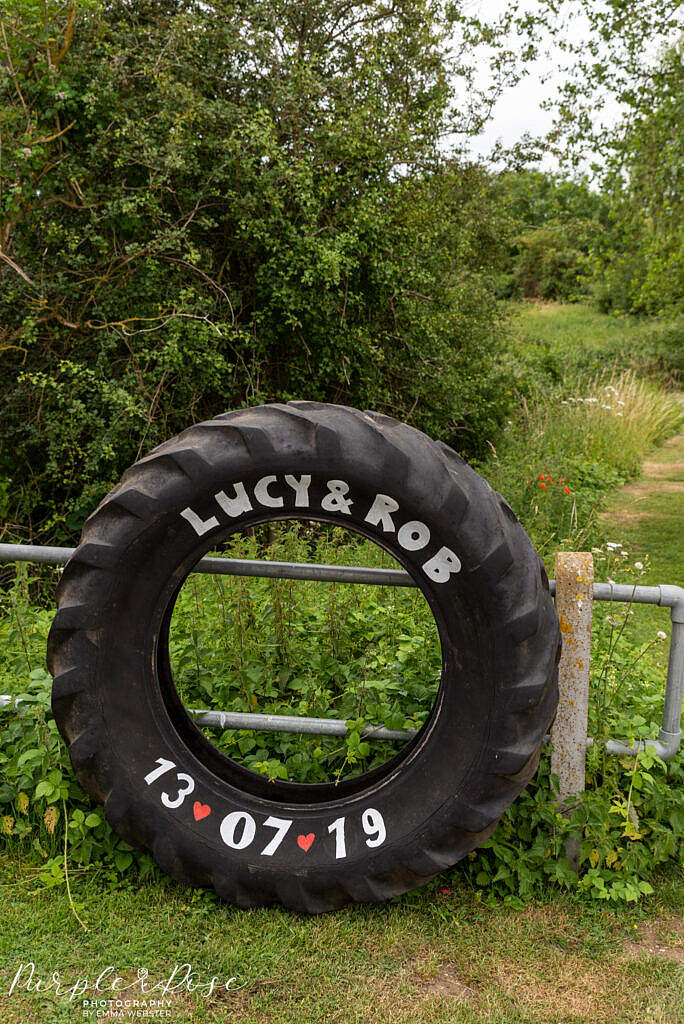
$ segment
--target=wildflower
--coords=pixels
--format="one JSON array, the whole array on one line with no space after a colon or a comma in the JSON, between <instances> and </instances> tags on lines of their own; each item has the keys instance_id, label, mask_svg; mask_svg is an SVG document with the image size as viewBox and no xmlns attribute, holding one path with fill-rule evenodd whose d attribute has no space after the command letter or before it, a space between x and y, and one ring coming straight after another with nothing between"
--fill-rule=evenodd
<instances>
[{"instance_id":1,"label":"wildflower","mask_svg":"<svg viewBox=\"0 0 684 1024\"><path fill-rule=\"evenodd\" d=\"M565 400L563 400L562 399L561 404L568 405L570 404L569 401Z\"/></svg>"},{"instance_id":2,"label":"wildflower","mask_svg":"<svg viewBox=\"0 0 684 1024\"><path fill-rule=\"evenodd\" d=\"M571 489L566 485L564 488L564 492L567 496L568 495L571 493Z\"/></svg>"},{"instance_id":3,"label":"wildflower","mask_svg":"<svg viewBox=\"0 0 684 1024\"><path fill-rule=\"evenodd\" d=\"M544 474L543 473L539 475L539 479L543 481L545 478Z\"/></svg>"},{"instance_id":4,"label":"wildflower","mask_svg":"<svg viewBox=\"0 0 684 1024\"><path fill-rule=\"evenodd\" d=\"M664 631L660 630L657 633L657 638L660 640L664 640L667 638L667 634Z\"/></svg>"},{"instance_id":5,"label":"wildflower","mask_svg":"<svg viewBox=\"0 0 684 1024\"><path fill-rule=\"evenodd\" d=\"M615 394L617 394L617 390L614 386L610 385L609 385L605 387L605 391L609 391Z\"/></svg>"},{"instance_id":6,"label":"wildflower","mask_svg":"<svg viewBox=\"0 0 684 1024\"><path fill-rule=\"evenodd\" d=\"M611 405L603 404L602 403L601 408L608 410L612 410L612 406Z\"/></svg>"},{"instance_id":7,"label":"wildflower","mask_svg":"<svg viewBox=\"0 0 684 1024\"><path fill-rule=\"evenodd\" d=\"M614 586L616 585L616 581L610 578L609 577L607 581L609 585Z\"/></svg>"},{"instance_id":8,"label":"wildflower","mask_svg":"<svg viewBox=\"0 0 684 1024\"><path fill-rule=\"evenodd\" d=\"M559 478L559 483L565 483L565 482L564 478Z\"/></svg>"},{"instance_id":9,"label":"wildflower","mask_svg":"<svg viewBox=\"0 0 684 1024\"><path fill-rule=\"evenodd\" d=\"M638 570L642 570L643 568L643 563L639 561L634 562L634 567Z\"/></svg>"},{"instance_id":10,"label":"wildflower","mask_svg":"<svg viewBox=\"0 0 684 1024\"><path fill-rule=\"evenodd\" d=\"M597 404L598 403L598 399L593 397L589 397L583 400L587 403L593 404Z\"/></svg>"},{"instance_id":11,"label":"wildflower","mask_svg":"<svg viewBox=\"0 0 684 1024\"><path fill-rule=\"evenodd\" d=\"M622 406L626 405L625 404L625 402L620 400L617 400L617 405Z\"/></svg>"},{"instance_id":12,"label":"wildflower","mask_svg":"<svg viewBox=\"0 0 684 1024\"><path fill-rule=\"evenodd\" d=\"M441 892L443 894L451 894L451 890L449 889L442 889Z\"/></svg>"},{"instance_id":13,"label":"wildflower","mask_svg":"<svg viewBox=\"0 0 684 1024\"><path fill-rule=\"evenodd\" d=\"M618 412L617 411L616 416L621 417L624 415L620 412Z\"/></svg>"},{"instance_id":14,"label":"wildflower","mask_svg":"<svg viewBox=\"0 0 684 1024\"><path fill-rule=\"evenodd\" d=\"M622 548L622 544L619 542L607 542L605 547L609 550L618 549L618 548Z\"/></svg>"},{"instance_id":15,"label":"wildflower","mask_svg":"<svg viewBox=\"0 0 684 1024\"><path fill-rule=\"evenodd\" d=\"M542 481L540 483L540 487L544 489L546 489L546 483Z\"/></svg>"}]
</instances>

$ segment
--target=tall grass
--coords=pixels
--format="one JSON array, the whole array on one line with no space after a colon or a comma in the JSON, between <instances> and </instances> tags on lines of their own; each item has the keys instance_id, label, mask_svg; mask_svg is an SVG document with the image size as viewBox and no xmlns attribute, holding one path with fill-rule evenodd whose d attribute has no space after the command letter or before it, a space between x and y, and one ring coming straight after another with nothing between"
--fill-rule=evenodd
<instances>
[{"instance_id":1,"label":"tall grass","mask_svg":"<svg viewBox=\"0 0 684 1024\"><path fill-rule=\"evenodd\" d=\"M490 458L480 468L490 483L506 497L542 554L547 559L565 546L579 547L598 543L597 515L605 495L637 474L647 452L676 430L682 419L682 408L673 394L637 377L633 371L610 370L586 380L574 379L553 388L539 389L534 399L520 398L520 404Z\"/></svg>"}]
</instances>

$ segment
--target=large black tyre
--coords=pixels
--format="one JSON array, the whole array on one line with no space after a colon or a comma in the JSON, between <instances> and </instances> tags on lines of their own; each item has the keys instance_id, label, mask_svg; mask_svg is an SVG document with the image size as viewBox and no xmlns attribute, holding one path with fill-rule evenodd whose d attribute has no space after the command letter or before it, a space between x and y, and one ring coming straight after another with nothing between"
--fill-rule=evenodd
<instances>
[{"instance_id":1,"label":"large black tyre","mask_svg":"<svg viewBox=\"0 0 684 1024\"><path fill-rule=\"evenodd\" d=\"M543 566L507 503L450 448L387 416L331 405L297 401L227 413L187 429L134 465L85 523L81 543L62 574L47 660L54 679L52 707L79 782L104 808L108 821L126 841L149 851L162 869L182 883L213 887L220 897L246 907L277 903L316 914L356 901L381 901L421 884L474 849L495 830L499 818L536 772L543 739L556 708L560 633ZM382 767L335 785L270 782L221 755L189 720L173 685L168 660L168 622L178 589L199 558L237 529L267 520L298 517L328 521L361 532L389 550L415 578L434 612L443 648L443 675L436 703L425 725L403 750Z\"/></svg>"}]
</instances>

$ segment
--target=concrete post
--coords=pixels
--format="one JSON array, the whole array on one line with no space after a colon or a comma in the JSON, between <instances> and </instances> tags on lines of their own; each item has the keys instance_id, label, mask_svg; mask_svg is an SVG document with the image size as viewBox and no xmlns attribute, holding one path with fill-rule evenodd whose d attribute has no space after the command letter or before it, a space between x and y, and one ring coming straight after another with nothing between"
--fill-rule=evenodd
<instances>
[{"instance_id":1,"label":"concrete post","mask_svg":"<svg viewBox=\"0 0 684 1024\"><path fill-rule=\"evenodd\" d=\"M559 667L559 702L557 715L551 733L553 748L551 759L551 770L558 778L559 805L569 811L585 788L585 764L587 741L591 631L593 604L593 559L590 553L558 553L555 565L556 587L556 605L563 642L563 649ZM566 848L566 855L576 869L579 850L579 840L570 840Z\"/></svg>"}]
</instances>

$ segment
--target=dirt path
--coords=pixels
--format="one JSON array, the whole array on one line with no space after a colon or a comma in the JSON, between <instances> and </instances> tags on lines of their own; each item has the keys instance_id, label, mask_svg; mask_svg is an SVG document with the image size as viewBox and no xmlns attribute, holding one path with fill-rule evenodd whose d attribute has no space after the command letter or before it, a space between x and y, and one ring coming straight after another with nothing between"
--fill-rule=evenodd
<instances>
[{"instance_id":1,"label":"dirt path","mask_svg":"<svg viewBox=\"0 0 684 1024\"><path fill-rule=\"evenodd\" d=\"M608 531L608 539L622 543L633 560L648 561L650 571L638 582L646 584L670 583L684 585L684 430L659 448L644 462L642 477L617 491L602 517ZM652 638L655 630L669 628L669 622L663 611L653 608L641 607L633 619L633 637L640 642ZM684 396L679 399L684 407Z\"/></svg>"}]
</instances>

